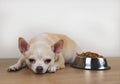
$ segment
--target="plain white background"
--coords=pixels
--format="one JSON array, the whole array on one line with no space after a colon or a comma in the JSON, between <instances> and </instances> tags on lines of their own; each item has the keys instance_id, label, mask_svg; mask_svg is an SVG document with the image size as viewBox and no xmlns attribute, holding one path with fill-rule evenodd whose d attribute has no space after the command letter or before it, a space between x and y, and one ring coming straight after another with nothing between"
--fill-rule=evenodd
<instances>
[{"instance_id":1,"label":"plain white background","mask_svg":"<svg viewBox=\"0 0 120 84\"><path fill-rule=\"evenodd\" d=\"M27 39L25 40L29 40L31 37L43 32L50 32L66 34L67 35L77 42L78 44L84 52L88 51L92 51L103 55L107 57L110 56L120 56L120 5L120 1L118 0L0 0L0 58L13 58L20 57L20 53L18 49L18 42L17 44L18 37L23 37Z\"/></svg>"}]
</instances>

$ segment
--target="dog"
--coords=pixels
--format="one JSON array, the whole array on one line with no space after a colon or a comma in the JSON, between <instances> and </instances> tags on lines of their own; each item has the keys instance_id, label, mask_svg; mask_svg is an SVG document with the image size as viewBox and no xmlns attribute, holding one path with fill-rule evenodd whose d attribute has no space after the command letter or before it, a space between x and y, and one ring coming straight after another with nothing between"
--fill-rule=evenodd
<instances>
[{"instance_id":1,"label":"dog","mask_svg":"<svg viewBox=\"0 0 120 84\"><path fill-rule=\"evenodd\" d=\"M62 34L48 33L42 33L34 37L28 42L23 38L21 37L19 37L18 41L18 45L19 49L23 56L18 60L16 64L13 65L8 68L8 71L16 71L20 70L23 66L24 64L28 65L26 66L35 73L42 74L42 73L51 72L55 72L59 69L61 69L65 68L65 64L68 63L72 63L75 59L77 55L77 53L81 53L81 50L79 46L71 39L67 36Z\"/></svg>"}]
</instances>

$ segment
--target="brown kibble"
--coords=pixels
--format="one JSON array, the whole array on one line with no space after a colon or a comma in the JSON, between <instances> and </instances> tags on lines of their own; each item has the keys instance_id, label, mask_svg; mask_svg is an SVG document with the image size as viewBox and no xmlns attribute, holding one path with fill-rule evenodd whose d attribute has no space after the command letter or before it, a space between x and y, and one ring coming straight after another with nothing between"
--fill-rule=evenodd
<instances>
[{"instance_id":1,"label":"brown kibble","mask_svg":"<svg viewBox=\"0 0 120 84\"><path fill-rule=\"evenodd\" d=\"M84 52L80 54L76 54L79 56L86 57L99 58L105 58L103 56L93 52L88 52L84 53Z\"/></svg>"}]
</instances>

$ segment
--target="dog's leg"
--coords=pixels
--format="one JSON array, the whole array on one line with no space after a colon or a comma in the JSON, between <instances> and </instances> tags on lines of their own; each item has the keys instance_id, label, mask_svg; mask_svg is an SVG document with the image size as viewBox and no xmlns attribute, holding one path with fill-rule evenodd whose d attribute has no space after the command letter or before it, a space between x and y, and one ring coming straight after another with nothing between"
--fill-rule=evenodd
<instances>
[{"instance_id":1,"label":"dog's leg","mask_svg":"<svg viewBox=\"0 0 120 84\"><path fill-rule=\"evenodd\" d=\"M48 67L48 72L56 72L56 70L60 69L65 68L65 61L62 55L63 54L58 54L60 55L56 55L55 60L54 64L53 62L52 65L50 65L49 69Z\"/></svg>"},{"instance_id":2,"label":"dog's leg","mask_svg":"<svg viewBox=\"0 0 120 84\"><path fill-rule=\"evenodd\" d=\"M50 65L47 71L50 72L54 73L55 71L56 73L57 68L55 64L54 63Z\"/></svg>"},{"instance_id":3,"label":"dog's leg","mask_svg":"<svg viewBox=\"0 0 120 84\"><path fill-rule=\"evenodd\" d=\"M25 58L23 57L21 57L17 62L16 64L9 66L8 70L9 72L13 71L17 71L21 69L23 66L24 61L25 63Z\"/></svg>"},{"instance_id":4,"label":"dog's leg","mask_svg":"<svg viewBox=\"0 0 120 84\"><path fill-rule=\"evenodd\" d=\"M58 57L56 61L55 62L56 67L57 69L61 69L65 68L65 61L61 53L56 57Z\"/></svg>"}]
</instances>

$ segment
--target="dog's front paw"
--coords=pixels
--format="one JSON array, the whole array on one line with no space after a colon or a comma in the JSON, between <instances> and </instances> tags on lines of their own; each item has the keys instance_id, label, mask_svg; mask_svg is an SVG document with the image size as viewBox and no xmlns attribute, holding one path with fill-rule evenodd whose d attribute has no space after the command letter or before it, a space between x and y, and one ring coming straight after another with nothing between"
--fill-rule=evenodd
<instances>
[{"instance_id":1,"label":"dog's front paw","mask_svg":"<svg viewBox=\"0 0 120 84\"><path fill-rule=\"evenodd\" d=\"M9 73L10 72L14 72L20 70L21 67L17 64L15 64L13 65L8 68Z\"/></svg>"},{"instance_id":2,"label":"dog's front paw","mask_svg":"<svg viewBox=\"0 0 120 84\"><path fill-rule=\"evenodd\" d=\"M48 72L52 72L52 73L56 72L57 68L54 64L52 67L51 65L48 69Z\"/></svg>"},{"instance_id":3,"label":"dog's front paw","mask_svg":"<svg viewBox=\"0 0 120 84\"><path fill-rule=\"evenodd\" d=\"M64 63L63 65L57 65L57 70L60 69L66 68L65 67Z\"/></svg>"}]
</instances>

